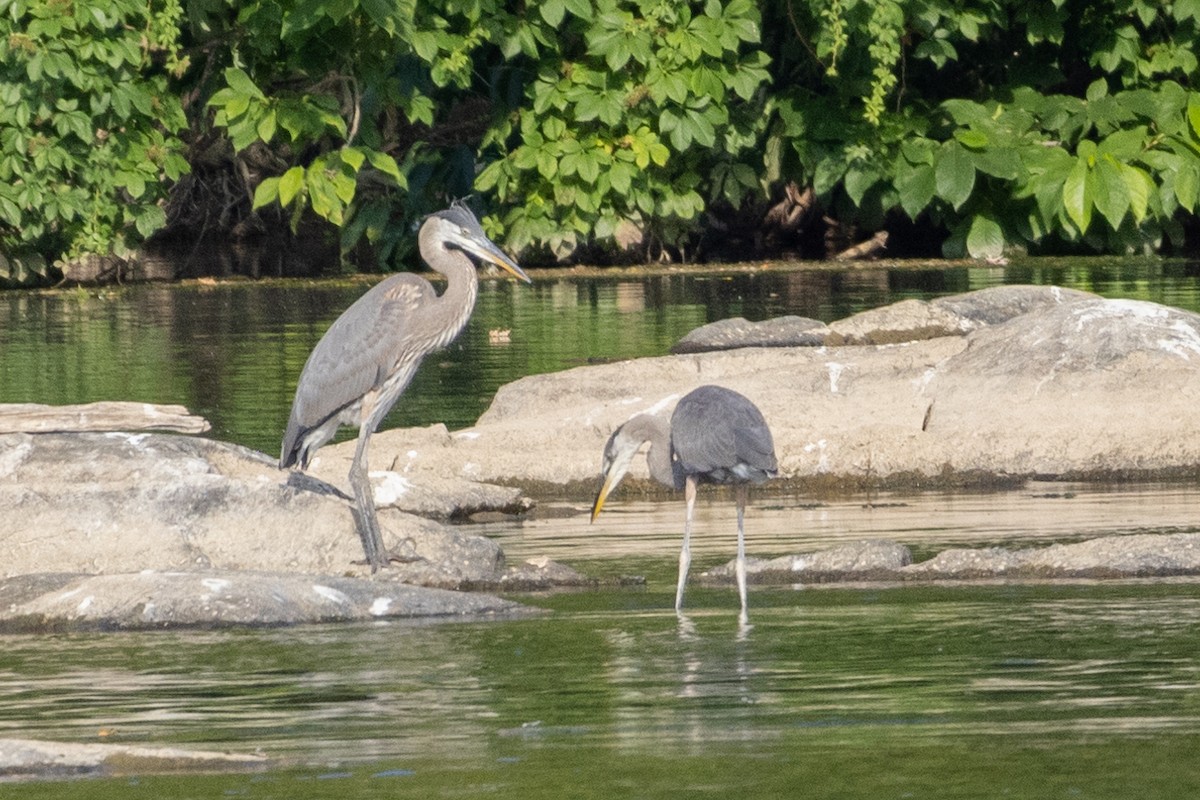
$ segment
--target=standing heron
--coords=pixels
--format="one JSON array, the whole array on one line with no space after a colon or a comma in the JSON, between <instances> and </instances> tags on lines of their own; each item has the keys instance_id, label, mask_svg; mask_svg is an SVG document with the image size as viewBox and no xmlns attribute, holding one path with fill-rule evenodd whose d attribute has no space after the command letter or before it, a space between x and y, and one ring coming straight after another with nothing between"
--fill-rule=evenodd
<instances>
[{"instance_id":1,"label":"standing heron","mask_svg":"<svg viewBox=\"0 0 1200 800\"><path fill-rule=\"evenodd\" d=\"M367 468L367 446L371 435L409 384L425 355L445 347L463 330L472 312L478 291L478 276L470 255L501 267L527 284L531 281L518 265L486 236L474 214L457 200L447 209L427 216L419 231L419 251L426 264L447 278L447 287L440 297L428 281L410 272L393 275L374 286L339 316L313 349L301 373L282 446L280 468L306 468L317 450L332 438L341 424L359 426L358 441L349 477L355 496L355 521L372 574L398 557L384 549Z\"/></svg>"},{"instance_id":2,"label":"standing heron","mask_svg":"<svg viewBox=\"0 0 1200 800\"><path fill-rule=\"evenodd\" d=\"M680 554L675 610L680 612L690 561L690 537L697 486L701 483L730 484L735 490L738 530L736 572L743 622L747 617L746 573L743 518L750 484L759 484L777 474L777 463L771 433L760 410L742 394L719 386L707 385L695 389L680 400L671 416L669 426L661 416L642 414L635 416L615 430L606 444L603 459L603 482L593 505L591 520L595 521L609 495L624 477L636 452L648 441L647 461L651 477L663 485L685 491L686 515L682 548Z\"/></svg>"}]
</instances>

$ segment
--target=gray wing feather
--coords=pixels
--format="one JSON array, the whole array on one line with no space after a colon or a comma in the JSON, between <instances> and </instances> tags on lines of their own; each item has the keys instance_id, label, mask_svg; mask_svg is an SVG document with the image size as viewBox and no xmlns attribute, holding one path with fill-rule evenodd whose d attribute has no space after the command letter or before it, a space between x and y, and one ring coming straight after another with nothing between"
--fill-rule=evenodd
<instances>
[{"instance_id":1,"label":"gray wing feather","mask_svg":"<svg viewBox=\"0 0 1200 800\"><path fill-rule=\"evenodd\" d=\"M682 398L672 415L672 448L686 474L712 474L714 479L721 481L732 478L727 473L741 464L766 473L774 473L777 469L772 437L763 415L752 402L739 393L718 386L702 386Z\"/></svg>"},{"instance_id":2,"label":"gray wing feather","mask_svg":"<svg viewBox=\"0 0 1200 800\"><path fill-rule=\"evenodd\" d=\"M369 290L337 318L314 348L302 370L288 428L289 438L298 437L354 403L370 390L380 385L390 373L406 339L410 336L412 324L423 300L434 293L429 282L408 272L389 277Z\"/></svg>"}]
</instances>

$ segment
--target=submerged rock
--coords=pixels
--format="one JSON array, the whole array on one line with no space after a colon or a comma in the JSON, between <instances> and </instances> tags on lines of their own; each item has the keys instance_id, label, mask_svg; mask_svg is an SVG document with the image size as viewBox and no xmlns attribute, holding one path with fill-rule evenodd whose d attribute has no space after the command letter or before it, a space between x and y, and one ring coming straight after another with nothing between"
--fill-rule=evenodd
<instances>
[{"instance_id":1,"label":"submerged rock","mask_svg":"<svg viewBox=\"0 0 1200 800\"><path fill-rule=\"evenodd\" d=\"M747 559L747 574L760 583L795 580L798 575L836 576L840 579L861 578L891 573L911 563L912 557L909 548L895 542L880 540L868 540L835 546L824 550L769 559ZM735 579L734 560L702 573L702 578L725 582Z\"/></svg>"},{"instance_id":2,"label":"submerged rock","mask_svg":"<svg viewBox=\"0 0 1200 800\"><path fill-rule=\"evenodd\" d=\"M965 580L986 578L1035 579L1162 577L1200 574L1200 533L1171 534L1145 534L1101 537L1081 542L1017 549L999 548L949 548L924 561L913 564L908 548L896 542L868 541L842 545L825 550L770 559L748 559L748 574L755 583L770 583L864 581ZM703 573L703 579L729 584L734 579L734 560Z\"/></svg>"},{"instance_id":3,"label":"submerged rock","mask_svg":"<svg viewBox=\"0 0 1200 800\"><path fill-rule=\"evenodd\" d=\"M179 748L120 744L50 742L24 739L0 739L0 781L41 780L106 777L187 772L231 772L264 770L268 765L267 759L260 755L183 749Z\"/></svg>"}]
</instances>

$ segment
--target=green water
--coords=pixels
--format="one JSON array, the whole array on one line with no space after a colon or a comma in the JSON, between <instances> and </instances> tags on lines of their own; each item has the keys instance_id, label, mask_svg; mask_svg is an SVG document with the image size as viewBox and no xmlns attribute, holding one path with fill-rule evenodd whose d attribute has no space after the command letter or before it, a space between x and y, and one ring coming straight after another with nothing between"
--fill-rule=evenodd
<instances>
[{"instance_id":1,"label":"green water","mask_svg":"<svg viewBox=\"0 0 1200 800\"><path fill-rule=\"evenodd\" d=\"M1200 265L1184 262L1095 260L1037 261L1003 267L956 267L948 269L854 269L841 272L779 268L727 276L667 275L637 279L559 280L537 279L531 288L508 281L484 283L471 324L449 349L429 357L383 427L446 423L452 430L470 426L486 408L498 387L524 375L561 370L595 361L665 354L673 343L698 325L738 315L755 320L791 313L828 321L906 298L929 298L1008 283L1055 284L1093 291L1106 296L1145 299L1200 311ZM69 290L40 294L0 293L0 402L79 403L100 400L130 400L182 404L213 422L212 436L277 453L299 373L313 345L336 316L366 289L367 283L303 284L241 282L211 286L140 285L95 291ZM510 341L493 343L488 332L509 329Z\"/></svg>"},{"instance_id":2,"label":"green water","mask_svg":"<svg viewBox=\"0 0 1200 800\"><path fill-rule=\"evenodd\" d=\"M265 773L178 778L153 776L18 787L4 796L45 797L659 797L1188 797L1200 789L1195 757L1200 741L1200 585L1160 584L754 591L751 629L739 631L729 590L693 591L691 617L678 621L664 592L633 590L542 598L552 615L520 621L431 625L384 624L278 630L6 638L0 658L0 734L93 742L102 727L113 740L268 753L276 766Z\"/></svg>"},{"instance_id":3,"label":"green water","mask_svg":"<svg viewBox=\"0 0 1200 800\"><path fill-rule=\"evenodd\" d=\"M133 798L572 797L1037 798L1187 798L1200 791L1200 582L1181 580L1051 585L751 589L751 629L739 630L733 590L690 586L682 623L671 610L681 508L626 498L593 527L577 509L476 528L499 539L512 559L548 554L591 575L645 574L647 587L518 598L552 612L530 620L0 637L0 737L178 746L264 754L271 766L263 773L120 778L3 785L0 796L22 798ZM473 322L454 347L429 359L387 423L470 425L505 381L597 360L661 354L694 326L725 317L797 314L827 320L909 297L928 298L1006 283L1055 284L1200 310L1200 270L1193 264L1111 260L923 270L770 270L753 274L485 284ZM296 379L312 344L364 285L238 283L213 287L132 286L109 290L0 294L0 402L62 403L112 399L181 403L214 422L213 436L276 451ZM770 556L870 537L894 538L927 555L949 545L1026 545L1114 534L1193 530L1194 487L1071 488L890 498L878 508L851 499L774 498L754 506L746 525L751 555ZM729 503L707 497L700 506L694 574L731 557ZM492 343L491 329L511 329L510 343Z\"/></svg>"}]
</instances>

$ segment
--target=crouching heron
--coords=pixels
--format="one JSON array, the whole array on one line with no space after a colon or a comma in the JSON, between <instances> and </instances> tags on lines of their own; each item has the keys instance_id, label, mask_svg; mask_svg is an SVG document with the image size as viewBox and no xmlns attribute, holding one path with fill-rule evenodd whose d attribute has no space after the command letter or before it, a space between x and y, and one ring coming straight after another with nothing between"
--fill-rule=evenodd
<instances>
[{"instance_id":1,"label":"crouching heron","mask_svg":"<svg viewBox=\"0 0 1200 800\"><path fill-rule=\"evenodd\" d=\"M447 287L440 296L426 279L411 273L394 274L373 287L339 316L313 349L301 373L282 445L280 468L306 468L317 450L334 436L340 425L358 426L358 441L349 476L355 499L355 520L366 558L372 572L399 558L384 548L367 469L367 447L371 435L407 387L425 356L448 345L464 328L472 312L478 291L477 271L469 255L502 268L527 284L531 281L518 265L485 235L477 219L466 206L456 201L447 209L427 216L419 231L419 251L425 263L447 278Z\"/></svg>"},{"instance_id":2,"label":"crouching heron","mask_svg":"<svg viewBox=\"0 0 1200 800\"><path fill-rule=\"evenodd\" d=\"M626 474L634 456L644 443L649 442L647 461L651 477L660 483L685 493L686 513L682 548L680 553L675 609L680 612L690 561L690 538L697 488L700 483L729 484L734 487L737 509L737 553L735 571L741 604L741 620L747 619L746 569L743 520L749 485L761 483L777 474L777 463L771 433L760 410L745 396L724 387L706 385L696 389L680 399L668 423L660 416L642 414L635 416L615 430L605 446L603 460L603 481L594 503L591 518L594 523L608 497Z\"/></svg>"}]
</instances>

